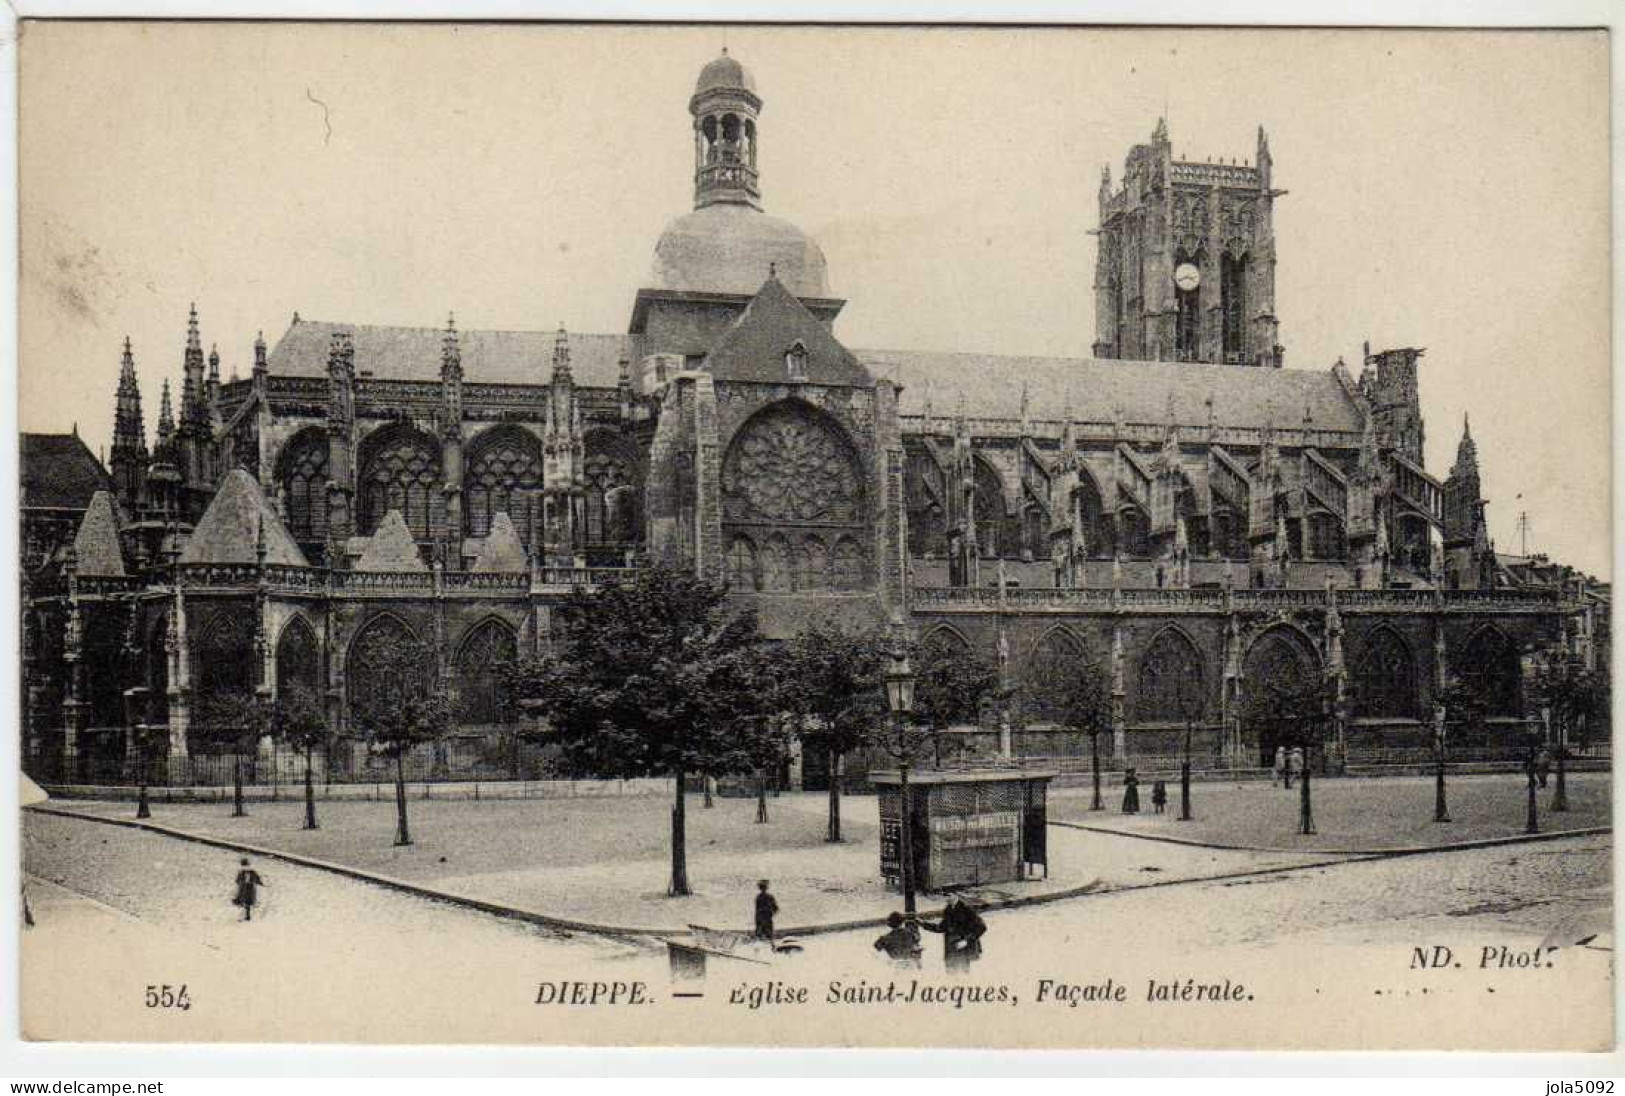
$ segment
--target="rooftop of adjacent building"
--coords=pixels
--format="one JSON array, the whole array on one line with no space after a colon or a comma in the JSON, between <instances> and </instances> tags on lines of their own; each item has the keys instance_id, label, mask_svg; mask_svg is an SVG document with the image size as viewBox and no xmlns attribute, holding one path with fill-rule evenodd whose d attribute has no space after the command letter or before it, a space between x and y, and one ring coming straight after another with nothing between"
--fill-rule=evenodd
<instances>
[{"instance_id":1,"label":"rooftop of adjacent building","mask_svg":"<svg viewBox=\"0 0 1625 1096\"><path fill-rule=\"evenodd\" d=\"M111 481L107 471L75 430L66 434L23 433L21 437L21 469L22 505L26 508L49 508L86 509L97 491L110 489Z\"/></svg>"}]
</instances>

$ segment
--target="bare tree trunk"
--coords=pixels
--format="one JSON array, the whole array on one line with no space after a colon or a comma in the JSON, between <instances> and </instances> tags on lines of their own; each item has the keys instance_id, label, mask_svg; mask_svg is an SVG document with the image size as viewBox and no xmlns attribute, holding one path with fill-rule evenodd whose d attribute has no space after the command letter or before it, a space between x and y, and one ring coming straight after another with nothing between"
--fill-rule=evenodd
<instances>
[{"instance_id":1,"label":"bare tree trunk","mask_svg":"<svg viewBox=\"0 0 1625 1096\"><path fill-rule=\"evenodd\" d=\"M767 770L765 766L758 770L758 787L756 824L764 824L768 822L767 789Z\"/></svg>"},{"instance_id":2,"label":"bare tree trunk","mask_svg":"<svg viewBox=\"0 0 1625 1096\"><path fill-rule=\"evenodd\" d=\"M398 830L395 846L408 846L413 844L408 827L406 796L404 786L404 756L405 748L396 751L396 797L398 821Z\"/></svg>"},{"instance_id":3,"label":"bare tree trunk","mask_svg":"<svg viewBox=\"0 0 1625 1096\"><path fill-rule=\"evenodd\" d=\"M832 747L829 751L828 826L826 843L839 843L843 840L841 831L840 778L841 753Z\"/></svg>"},{"instance_id":4,"label":"bare tree trunk","mask_svg":"<svg viewBox=\"0 0 1625 1096\"><path fill-rule=\"evenodd\" d=\"M686 868L686 810L684 780L684 774L679 768L675 781L675 797L671 818L671 876L668 892L670 897L691 895Z\"/></svg>"},{"instance_id":5,"label":"bare tree trunk","mask_svg":"<svg viewBox=\"0 0 1625 1096\"><path fill-rule=\"evenodd\" d=\"M307 742L305 749L305 771L304 775L306 816L304 828L310 830L319 829L316 816L312 766L313 766L312 755L313 747Z\"/></svg>"},{"instance_id":6,"label":"bare tree trunk","mask_svg":"<svg viewBox=\"0 0 1625 1096\"><path fill-rule=\"evenodd\" d=\"M241 751L240 746L233 751L233 771L234 783L233 802L234 806L232 814L233 817L242 817L246 815L245 809L241 765Z\"/></svg>"}]
</instances>

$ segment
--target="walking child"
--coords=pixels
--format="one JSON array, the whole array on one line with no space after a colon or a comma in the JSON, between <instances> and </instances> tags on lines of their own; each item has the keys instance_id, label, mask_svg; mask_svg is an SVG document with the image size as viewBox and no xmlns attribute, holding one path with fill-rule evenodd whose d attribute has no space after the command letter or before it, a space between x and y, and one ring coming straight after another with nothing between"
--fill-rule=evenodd
<instances>
[{"instance_id":1,"label":"walking child","mask_svg":"<svg viewBox=\"0 0 1625 1096\"><path fill-rule=\"evenodd\" d=\"M758 893L755 899L755 936L770 943L774 941L774 919L779 909L776 900L769 891L769 880L763 879L758 881Z\"/></svg>"},{"instance_id":2,"label":"walking child","mask_svg":"<svg viewBox=\"0 0 1625 1096\"><path fill-rule=\"evenodd\" d=\"M253 909L258 901L258 889L268 884L250 866L247 857L240 860L240 869L236 877L236 892L232 903L243 909L243 920L251 922Z\"/></svg>"}]
</instances>

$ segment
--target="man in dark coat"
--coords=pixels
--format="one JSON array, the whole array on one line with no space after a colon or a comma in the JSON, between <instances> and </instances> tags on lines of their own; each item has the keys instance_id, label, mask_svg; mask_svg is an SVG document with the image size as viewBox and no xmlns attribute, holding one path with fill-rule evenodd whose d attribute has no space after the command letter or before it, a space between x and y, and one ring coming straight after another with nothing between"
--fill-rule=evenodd
<instances>
[{"instance_id":1,"label":"man in dark coat","mask_svg":"<svg viewBox=\"0 0 1625 1096\"><path fill-rule=\"evenodd\" d=\"M979 958L982 950L980 941L986 930L985 923L963 899L955 899L946 906L941 919L937 924L921 921L920 926L926 930L944 934L944 961L948 971L965 971L975 959Z\"/></svg>"},{"instance_id":2,"label":"man in dark coat","mask_svg":"<svg viewBox=\"0 0 1625 1096\"><path fill-rule=\"evenodd\" d=\"M755 937L772 943L774 939L774 918L779 909L776 899L769 893L769 880L763 879L758 882L759 892L755 899Z\"/></svg>"}]
</instances>

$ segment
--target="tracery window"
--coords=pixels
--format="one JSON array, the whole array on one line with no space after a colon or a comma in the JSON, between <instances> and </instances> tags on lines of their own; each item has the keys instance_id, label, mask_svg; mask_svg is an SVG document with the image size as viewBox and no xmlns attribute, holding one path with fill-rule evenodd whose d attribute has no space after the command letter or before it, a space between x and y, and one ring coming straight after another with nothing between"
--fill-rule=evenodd
<instances>
[{"instance_id":1,"label":"tracery window","mask_svg":"<svg viewBox=\"0 0 1625 1096\"><path fill-rule=\"evenodd\" d=\"M246 606L221 606L193 641L192 660L193 685L203 719L208 719L210 705L229 695L243 696L252 693L255 685L255 665L253 633Z\"/></svg>"},{"instance_id":2,"label":"tracery window","mask_svg":"<svg viewBox=\"0 0 1625 1096\"><path fill-rule=\"evenodd\" d=\"M730 538L747 537L760 549L756 562L760 590L770 592L829 589L863 581L866 576L852 548L840 560L832 556L832 542L839 552L842 538L860 536L866 515L859 462L839 427L819 412L797 403L780 403L760 412L743 426L726 452L721 477L725 531Z\"/></svg>"},{"instance_id":3,"label":"tracery window","mask_svg":"<svg viewBox=\"0 0 1625 1096\"><path fill-rule=\"evenodd\" d=\"M418 643L416 636L402 621L392 615L380 614L369 621L351 643L346 664L346 679L351 712L370 710L379 704L378 691L381 683L375 680L369 672L371 668L389 665L400 653Z\"/></svg>"},{"instance_id":4,"label":"tracery window","mask_svg":"<svg viewBox=\"0 0 1625 1096\"><path fill-rule=\"evenodd\" d=\"M275 654L277 693L279 697L286 696L288 689L295 686L314 691L320 687L320 662L319 649L314 632L308 622L302 617L295 617L284 629L277 643Z\"/></svg>"},{"instance_id":5,"label":"tracery window","mask_svg":"<svg viewBox=\"0 0 1625 1096\"><path fill-rule=\"evenodd\" d=\"M1141 659L1138 675L1133 718L1140 723L1181 723L1188 717L1200 719L1204 707L1203 674L1201 658L1191 641L1182 633L1170 628L1159 633Z\"/></svg>"},{"instance_id":6,"label":"tracery window","mask_svg":"<svg viewBox=\"0 0 1625 1096\"><path fill-rule=\"evenodd\" d=\"M1142 558L1150 556L1150 545L1149 522L1145 514L1136 507L1129 506L1122 509L1119 516L1120 534L1120 544L1123 555L1134 558Z\"/></svg>"},{"instance_id":7,"label":"tracery window","mask_svg":"<svg viewBox=\"0 0 1625 1096\"><path fill-rule=\"evenodd\" d=\"M499 620L491 619L479 625L464 641L458 651L454 665L460 723L467 725L490 725L513 721L514 714L507 702L502 669L517 658L517 639L513 629Z\"/></svg>"},{"instance_id":8,"label":"tracery window","mask_svg":"<svg viewBox=\"0 0 1625 1096\"><path fill-rule=\"evenodd\" d=\"M1333 514L1318 511L1308 516L1309 558L1317 560L1338 560L1346 558L1347 552L1342 524Z\"/></svg>"},{"instance_id":9,"label":"tracery window","mask_svg":"<svg viewBox=\"0 0 1625 1096\"><path fill-rule=\"evenodd\" d=\"M992 559L1005 555L1019 555L1020 537L1020 520L1008 515L1002 480L994 469L979 458L974 464L975 488L975 523L979 551L982 558Z\"/></svg>"},{"instance_id":10,"label":"tracery window","mask_svg":"<svg viewBox=\"0 0 1625 1096\"><path fill-rule=\"evenodd\" d=\"M1028 661L1025 676L1026 714L1031 721L1057 723L1065 717L1061 701L1063 685L1069 680L1081 674L1095 672L1088 662L1083 643L1067 629L1057 628L1046 634L1036 647Z\"/></svg>"},{"instance_id":11,"label":"tracery window","mask_svg":"<svg viewBox=\"0 0 1625 1096\"><path fill-rule=\"evenodd\" d=\"M1521 669L1516 649L1504 633L1493 627L1485 627L1473 635L1466 646L1458 663L1458 673L1480 696L1491 716L1515 716L1519 714L1519 692Z\"/></svg>"},{"instance_id":12,"label":"tracery window","mask_svg":"<svg viewBox=\"0 0 1625 1096\"><path fill-rule=\"evenodd\" d=\"M361 480L361 532L371 536L389 510L399 510L416 540L427 540L431 537L433 499L441 484L440 456L429 438L411 428L387 428L374 438L370 438Z\"/></svg>"},{"instance_id":13,"label":"tracery window","mask_svg":"<svg viewBox=\"0 0 1625 1096\"><path fill-rule=\"evenodd\" d=\"M1411 652L1400 636L1387 627L1380 627L1371 633L1355 671L1354 694L1357 715L1374 718L1414 718L1416 714L1416 670Z\"/></svg>"},{"instance_id":14,"label":"tracery window","mask_svg":"<svg viewBox=\"0 0 1625 1096\"><path fill-rule=\"evenodd\" d=\"M488 535L494 515L499 512L508 512L523 543L530 545L533 509L539 505L536 495L543 485L542 461L539 442L532 435L516 426L495 427L478 438L471 450L464 478L464 524L467 537L483 537Z\"/></svg>"},{"instance_id":15,"label":"tracery window","mask_svg":"<svg viewBox=\"0 0 1625 1096\"><path fill-rule=\"evenodd\" d=\"M940 558L946 555L946 528L942 502L943 486L941 470L928 450L910 445L907 449L904 491L907 510L909 550L910 556Z\"/></svg>"},{"instance_id":16,"label":"tracery window","mask_svg":"<svg viewBox=\"0 0 1625 1096\"><path fill-rule=\"evenodd\" d=\"M596 431L588 436L585 453L585 534L588 544L599 545L630 543L638 539L636 513L636 465L630 454L610 435L603 431Z\"/></svg>"},{"instance_id":17,"label":"tracery window","mask_svg":"<svg viewBox=\"0 0 1625 1096\"><path fill-rule=\"evenodd\" d=\"M1243 560L1249 557L1240 514L1232 509L1215 507L1210 517L1210 546L1212 555L1217 558L1233 560Z\"/></svg>"},{"instance_id":18,"label":"tracery window","mask_svg":"<svg viewBox=\"0 0 1625 1096\"><path fill-rule=\"evenodd\" d=\"M283 470L280 480L283 489L289 530L296 541L308 543L322 542L326 539L328 528L328 505L326 495L329 476L329 455L327 437L320 429L311 428L300 432L288 445L282 457Z\"/></svg>"}]
</instances>

